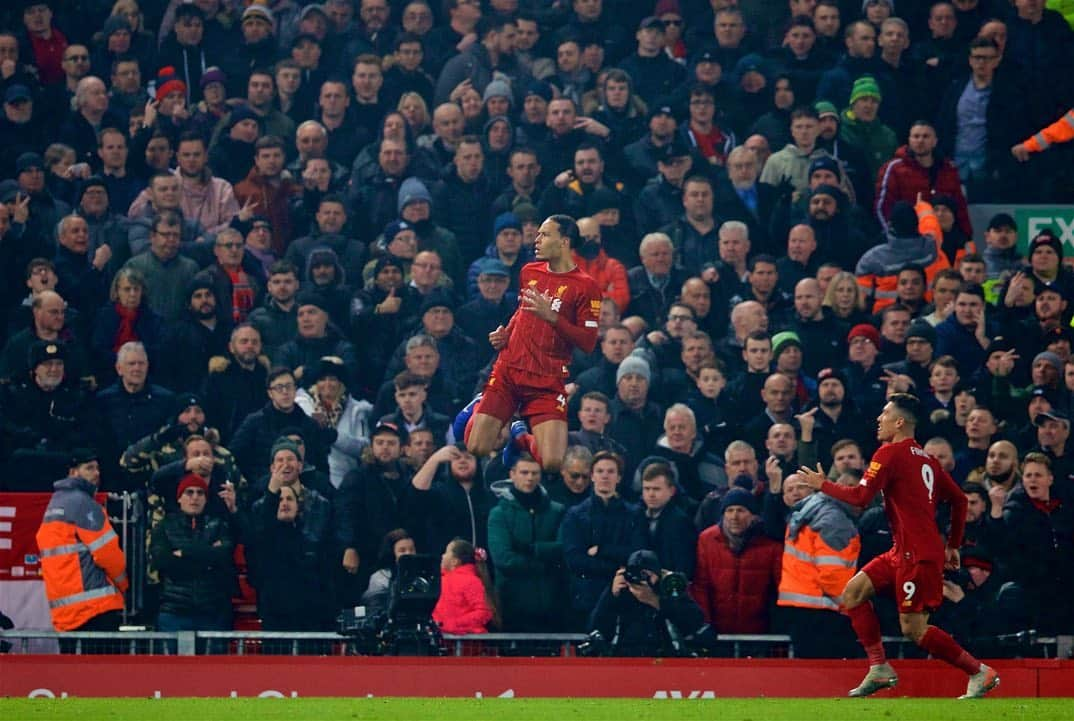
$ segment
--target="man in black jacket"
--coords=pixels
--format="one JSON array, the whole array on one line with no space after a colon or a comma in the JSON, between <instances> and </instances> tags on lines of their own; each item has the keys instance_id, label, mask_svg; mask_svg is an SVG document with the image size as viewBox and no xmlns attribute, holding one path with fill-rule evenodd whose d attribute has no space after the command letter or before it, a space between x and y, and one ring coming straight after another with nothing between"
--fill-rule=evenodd
<instances>
[{"instance_id":1,"label":"man in black jacket","mask_svg":"<svg viewBox=\"0 0 1074 721\"><path fill-rule=\"evenodd\" d=\"M643 238L639 250L642 264L628 270L628 280L631 298L627 310L623 315L636 315L644 319L648 327L654 328L659 326L676 294L688 276L684 270L673 266L674 250L668 236L662 233L650 233Z\"/></svg>"},{"instance_id":2,"label":"man in black jacket","mask_svg":"<svg viewBox=\"0 0 1074 721\"><path fill-rule=\"evenodd\" d=\"M600 452L594 456L591 472L593 492L589 498L566 512L559 534L569 575L571 611L577 626L584 626L586 616L591 613L603 590L630 553L644 544L636 506L625 502L617 492L624 468L623 459L614 453Z\"/></svg>"},{"instance_id":3,"label":"man in black jacket","mask_svg":"<svg viewBox=\"0 0 1074 721\"><path fill-rule=\"evenodd\" d=\"M176 323L170 324L165 329L161 343L160 359L155 368L155 377L162 385L176 392L194 392L200 389L206 378L211 357L226 355L232 328L232 323L221 321L217 316L217 305L212 279L205 273L198 273L187 286L188 305L184 314Z\"/></svg>"},{"instance_id":4,"label":"man in black jacket","mask_svg":"<svg viewBox=\"0 0 1074 721\"><path fill-rule=\"evenodd\" d=\"M670 572L662 568L656 553L648 550L639 550L632 553L624 566L616 572L609 587L604 590L592 615L589 626L592 632L599 632L598 648L593 649L619 656L689 656L715 645L716 637L711 627L705 623L703 613L695 601L682 590L669 594L661 591L661 582ZM644 580L630 580L626 574L626 568L643 573Z\"/></svg>"},{"instance_id":5,"label":"man in black jacket","mask_svg":"<svg viewBox=\"0 0 1074 721\"><path fill-rule=\"evenodd\" d=\"M113 384L101 391L97 397L97 407L112 436L112 449L123 449L149 433L161 427L167 420L175 404L174 395L168 390L155 384L148 383L149 360L145 347L139 342L133 341L122 344L117 353L115 368L118 378ZM113 464L113 456L108 458L106 468Z\"/></svg>"},{"instance_id":6,"label":"man in black jacket","mask_svg":"<svg viewBox=\"0 0 1074 721\"><path fill-rule=\"evenodd\" d=\"M674 501L677 494L677 486L672 465L657 460L648 465L642 473L642 490L641 525L646 541L644 547L656 553L668 570L679 572L692 579L696 563L696 548L697 532L691 520Z\"/></svg>"},{"instance_id":7,"label":"man in black jacket","mask_svg":"<svg viewBox=\"0 0 1074 721\"><path fill-rule=\"evenodd\" d=\"M261 408L269 365L269 359L261 354L262 346L261 337L257 329L249 324L242 324L232 330L226 353L211 357L208 363L208 376L205 380L202 396L206 399L205 412L212 425L220 430L222 442L229 445L231 437L247 416Z\"/></svg>"},{"instance_id":8,"label":"man in black jacket","mask_svg":"<svg viewBox=\"0 0 1074 721\"><path fill-rule=\"evenodd\" d=\"M456 538L463 538L478 547L487 547L488 514L497 501L482 481L479 466L475 457L459 444L442 447L431 456L414 476L411 482L417 492L414 497L418 511L427 521L425 529L414 529L415 532L425 531L425 537L417 542L421 548L440 549Z\"/></svg>"},{"instance_id":9,"label":"man in black jacket","mask_svg":"<svg viewBox=\"0 0 1074 721\"><path fill-rule=\"evenodd\" d=\"M28 490L47 491L51 483L65 471L70 452L77 447L101 447L101 425L97 423L87 395L74 384L65 383L65 362L67 350L62 342L41 340L31 344L28 353L28 369L0 388L0 409L3 418L0 434L3 455L10 463L2 482L6 490Z\"/></svg>"},{"instance_id":10,"label":"man in black jacket","mask_svg":"<svg viewBox=\"0 0 1074 721\"><path fill-rule=\"evenodd\" d=\"M401 447L407 443L408 435L405 429L391 424L381 423L371 432L370 443L361 465L346 476L339 490L337 501L341 538L346 539L343 566L347 573L354 577L350 588L365 590L369 575L373 572L378 549L384 536L393 529L421 527L421 519L414 517L414 495L419 492L410 484L412 471L401 457Z\"/></svg>"},{"instance_id":11,"label":"man in black jacket","mask_svg":"<svg viewBox=\"0 0 1074 721\"><path fill-rule=\"evenodd\" d=\"M263 408L249 415L237 429L231 442L231 449L244 476L255 479L262 475L264 461L272 446L285 429L292 427L300 429L307 444L307 460L320 471L328 473L327 451L336 438L336 430L330 427L322 427L294 403L297 386L294 375L289 368L277 367L268 373L266 379L266 390L270 400Z\"/></svg>"}]
</instances>

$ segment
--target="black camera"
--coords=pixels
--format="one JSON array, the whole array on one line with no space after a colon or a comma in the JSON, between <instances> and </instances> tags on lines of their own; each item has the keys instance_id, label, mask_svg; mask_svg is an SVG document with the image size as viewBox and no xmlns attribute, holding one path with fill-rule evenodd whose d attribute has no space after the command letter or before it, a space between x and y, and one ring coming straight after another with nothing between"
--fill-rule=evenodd
<instances>
[{"instance_id":1,"label":"black camera","mask_svg":"<svg viewBox=\"0 0 1074 721\"><path fill-rule=\"evenodd\" d=\"M440 560L435 556L426 554L401 556L398 560L395 580L392 586L391 598L388 616L396 621L410 620L419 621L428 621L440 595Z\"/></svg>"},{"instance_id":2,"label":"black camera","mask_svg":"<svg viewBox=\"0 0 1074 721\"><path fill-rule=\"evenodd\" d=\"M638 565L627 565L624 570L624 579L631 584L650 584L648 573L649 569L644 566Z\"/></svg>"}]
</instances>

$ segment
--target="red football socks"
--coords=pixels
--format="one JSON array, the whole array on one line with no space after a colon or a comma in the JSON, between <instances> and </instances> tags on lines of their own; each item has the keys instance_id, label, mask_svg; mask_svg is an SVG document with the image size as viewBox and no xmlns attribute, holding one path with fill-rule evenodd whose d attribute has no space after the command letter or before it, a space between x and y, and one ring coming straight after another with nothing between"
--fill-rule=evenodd
<instances>
[{"instance_id":1,"label":"red football socks","mask_svg":"<svg viewBox=\"0 0 1074 721\"><path fill-rule=\"evenodd\" d=\"M921 639L918 645L931 655L952 665L970 675L978 673L981 667L981 663L961 647L949 634L937 627L930 625Z\"/></svg>"},{"instance_id":2,"label":"red football socks","mask_svg":"<svg viewBox=\"0 0 1074 721\"><path fill-rule=\"evenodd\" d=\"M523 433L518 436L517 443L527 452L531 455L538 464L541 464L541 457L539 453L535 437L532 433Z\"/></svg>"},{"instance_id":3,"label":"red football socks","mask_svg":"<svg viewBox=\"0 0 1074 721\"><path fill-rule=\"evenodd\" d=\"M846 610L852 625L859 640L866 652L870 665L874 666L886 663L886 656L881 639L881 632L879 622L871 602L867 602Z\"/></svg>"}]
</instances>

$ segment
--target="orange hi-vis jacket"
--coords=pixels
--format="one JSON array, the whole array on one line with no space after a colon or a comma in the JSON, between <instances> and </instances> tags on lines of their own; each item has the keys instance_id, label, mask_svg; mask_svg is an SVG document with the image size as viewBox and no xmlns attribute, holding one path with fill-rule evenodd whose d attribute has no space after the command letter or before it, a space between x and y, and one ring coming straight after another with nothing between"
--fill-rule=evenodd
<instances>
[{"instance_id":1,"label":"orange hi-vis jacket","mask_svg":"<svg viewBox=\"0 0 1074 721\"><path fill-rule=\"evenodd\" d=\"M777 605L840 611L840 598L847 583L855 574L861 544L854 518L843 503L817 492L800 502L790 516L786 533Z\"/></svg>"},{"instance_id":2,"label":"orange hi-vis jacket","mask_svg":"<svg viewBox=\"0 0 1074 721\"><path fill-rule=\"evenodd\" d=\"M53 625L58 632L78 629L93 618L106 612L125 608L123 593L128 587L124 553L103 509L94 499L95 486L82 478L70 477L54 483L55 492L47 508L36 537L40 553L41 567Z\"/></svg>"},{"instance_id":3,"label":"orange hi-vis jacket","mask_svg":"<svg viewBox=\"0 0 1074 721\"><path fill-rule=\"evenodd\" d=\"M1040 152L1046 150L1050 145L1074 141L1074 109L1070 109L1056 122L1042 129L1023 142L1024 147L1031 152Z\"/></svg>"},{"instance_id":4,"label":"orange hi-vis jacket","mask_svg":"<svg viewBox=\"0 0 1074 721\"><path fill-rule=\"evenodd\" d=\"M872 312L877 313L897 301L897 289L898 269L908 263L916 263L923 266L926 276L926 288L931 288L934 277L941 270L951 266L942 249L943 231L930 203L922 201L916 204L914 209L918 217L918 231L921 236L932 236L935 242L935 253L930 252L927 258L909 257L890 257L879 263L870 263L860 262L857 270L858 282L874 302ZM868 251L864 258L884 252L879 249L885 246L878 246ZM926 300L931 301L931 290L926 295Z\"/></svg>"}]
</instances>

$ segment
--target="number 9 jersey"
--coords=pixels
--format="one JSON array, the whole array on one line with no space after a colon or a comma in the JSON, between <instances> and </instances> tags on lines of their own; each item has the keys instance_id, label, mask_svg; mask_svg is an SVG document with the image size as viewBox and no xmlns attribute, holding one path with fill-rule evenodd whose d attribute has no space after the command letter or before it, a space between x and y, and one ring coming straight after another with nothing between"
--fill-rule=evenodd
<instances>
[{"instance_id":1,"label":"number 9 jersey","mask_svg":"<svg viewBox=\"0 0 1074 721\"><path fill-rule=\"evenodd\" d=\"M961 546L966 516L966 501L964 493L936 459L925 452L913 438L886 444L877 450L857 487L840 486L830 482L824 483L823 492L860 507L866 506L878 492L882 492L885 510L893 540L893 550L897 557L913 563L924 561L936 563L942 568L944 563L944 540L936 522L936 506L940 501L952 504L950 536L946 545L957 550Z\"/></svg>"}]
</instances>

